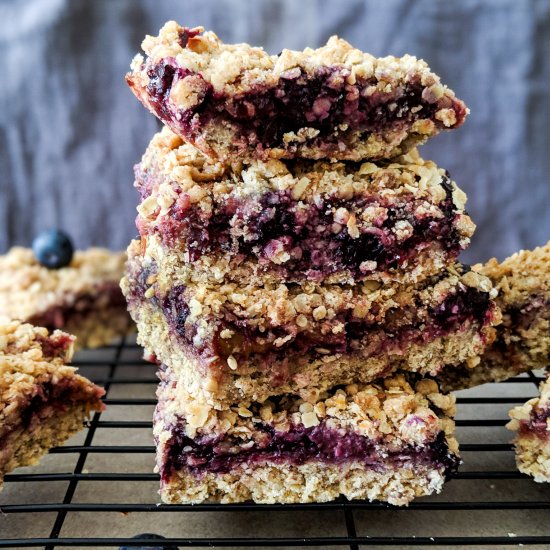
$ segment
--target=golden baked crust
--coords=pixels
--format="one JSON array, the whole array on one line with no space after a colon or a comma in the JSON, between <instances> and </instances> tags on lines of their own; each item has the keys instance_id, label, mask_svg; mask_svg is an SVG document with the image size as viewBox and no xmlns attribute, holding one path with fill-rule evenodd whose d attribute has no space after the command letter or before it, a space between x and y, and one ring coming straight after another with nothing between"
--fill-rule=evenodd
<instances>
[{"instance_id":1,"label":"golden baked crust","mask_svg":"<svg viewBox=\"0 0 550 550\"><path fill-rule=\"evenodd\" d=\"M278 55L270 55L262 49L245 44L225 44L212 32L203 32L202 26L191 30L172 21L164 25L157 37L147 36L141 45L147 57L136 55L126 79L138 99L167 125L210 156L228 159L237 154L244 157L331 158L354 160L369 158L387 158L399 155L443 129L457 127L463 122L468 110L427 66L425 62L412 56L375 58L354 48L344 40L332 36L324 47L300 51L284 50Z\"/></svg>"},{"instance_id":2,"label":"golden baked crust","mask_svg":"<svg viewBox=\"0 0 550 550\"><path fill-rule=\"evenodd\" d=\"M206 473L200 479L185 471L175 472L169 482L161 484L160 497L167 504L196 504L207 501L219 502L224 504L251 501L264 504L282 503L286 504L333 501L343 495L349 500L362 500L386 502L398 506L406 505L416 498L441 492L446 479L443 469L421 464L413 466L390 467L383 471L370 470L362 462L349 462L344 469L339 465L319 463L308 463L296 465L280 464L269 464L257 466L253 469L238 469L234 472L219 474Z\"/></svg>"},{"instance_id":3,"label":"golden baked crust","mask_svg":"<svg viewBox=\"0 0 550 550\"><path fill-rule=\"evenodd\" d=\"M85 251L76 251L70 265L57 269L49 269L39 264L31 249L15 247L0 258L0 315L53 329L58 328L68 331L77 337L76 347L96 347L110 343L115 337L125 334L131 328L131 320L125 311L126 307L118 286L123 273L126 256L124 252L114 252L101 248L91 248Z\"/></svg>"}]
</instances>

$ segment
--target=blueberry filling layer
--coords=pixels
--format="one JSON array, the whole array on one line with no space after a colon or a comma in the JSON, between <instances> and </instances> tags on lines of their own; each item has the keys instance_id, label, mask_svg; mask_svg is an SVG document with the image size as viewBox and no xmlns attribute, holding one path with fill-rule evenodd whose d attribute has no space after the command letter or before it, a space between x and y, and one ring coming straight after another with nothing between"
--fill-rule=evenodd
<instances>
[{"instance_id":1,"label":"blueberry filling layer","mask_svg":"<svg viewBox=\"0 0 550 550\"><path fill-rule=\"evenodd\" d=\"M119 286L116 282L108 282L100 285L95 289L94 293L83 293L72 298L70 303L51 307L41 313L37 314L27 321L33 325L45 327L49 330L62 329L66 327L69 322L82 320L94 312L104 309L119 309L122 311L126 311L126 301Z\"/></svg>"},{"instance_id":2,"label":"blueberry filling layer","mask_svg":"<svg viewBox=\"0 0 550 550\"><path fill-rule=\"evenodd\" d=\"M338 152L338 145L346 134L358 132L368 135L401 128L408 130L418 119L432 119L438 128L443 126L434 115L441 107L454 109L457 127L462 123L467 112L462 102L445 96L440 100L429 101L423 97L425 88L419 81L411 81L386 93L377 91L369 95L364 92L378 80L359 78L353 86L346 82L349 70L338 67L319 67L312 76L297 68L290 71L273 87L258 85L248 91L233 95L228 95L214 91L212 86L200 75L178 66L174 58L168 58L147 68L149 82L146 87L149 104L158 116L180 134L196 140L208 122L219 119L228 120L237 127L243 138L242 145L260 149L278 147L291 148L284 141L285 133L296 133L304 127L317 129L318 134L309 140L309 144ZM187 79L187 87L193 90L193 105L185 109L176 109L170 101L171 88L178 82Z\"/></svg>"},{"instance_id":3,"label":"blueberry filling layer","mask_svg":"<svg viewBox=\"0 0 550 550\"><path fill-rule=\"evenodd\" d=\"M426 466L443 470L447 478L457 470L460 461L458 457L450 452L443 432L440 432L435 440L423 446L405 446L397 450L386 448L382 445L351 431L345 432L327 427L324 423L312 428L306 428L302 425L292 426L288 432L276 431L272 426L262 423L254 425L254 438L243 444L243 440L232 437L220 437L213 439L207 436L192 439L186 436L183 426L173 426L161 470L162 480L166 482L175 471L187 470L196 476L206 473L228 473L242 465L253 466L267 463L299 465L309 462L344 465L353 462L359 462L369 469L381 472L390 468Z\"/></svg>"},{"instance_id":4,"label":"blueberry filling layer","mask_svg":"<svg viewBox=\"0 0 550 550\"><path fill-rule=\"evenodd\" d=\"M231 319L230 314L223 322L212 318L209 322L217 328L212 339L198 345L195 339L196 327L188 321L189 311L185 296L185 287L174 287L162 302L161 306L172 330L179 339L195 355L206 357L216 356L223 358L233 355L237 361L244 360L255 354L263 354L268 364L271 359L280 361L292 355L309 355L313 358L330 352L348 354L367 346L371 355L387 352L401 352L414 343L424 344L451 333L463 330L476 323L481 328L492 319L493 306L488 293L469 287L459 288L438 306L428 310L426 318L419 320L415 310L401 310L387 313L383 323L362 322L353 318L351 312L341 319L345 324L345 330L335 334L331 331L324 334L319 330L298 333L276 348L273 343L274 339L289 337L289 332L277 327L263 332L249 329L245 320ZM228 328L234 335L229 338L221 338L220 333Z\"/></svg>"},{"instance_id":5,"label":"blueberry filling layer","mask_svg":"<svg viewBox=\"0 0 550 550\"><path fill-rule=\"evenodd\" d=\"M181 193L168 212L152 227L138 216L137 223L141 235L156 231L166 247L171 249L184 246L190 261L195 261L204 255L222 253L255 257L264 268L280 272L281 276L293 275L313 280L344 270L349 271L353 277L367 276L374 271L383 272L394 271L406 264L408 268L418 262L421 249L436 247L444 251L448 261L454 260L463 247L455 222L460 213L453 204L451 180L444 176L442 183L447 198L438 205L438 212L430 215L417 215L425 203L410 196L390 203L381 196L362 197L352 201L324 200L305 206L291 198L290 192L271 192L256 198L250 197L245 201L229 196L225 202L216 204L211 212L192 207L187 194ZM339 217L339 212L363 212L369 208L377 209L378 214L370 227L361 228L358 235L351 236L344 220ZM406 235L400 235L395 229L405 221L407 229Z\"/></svg>"}]
</instances>

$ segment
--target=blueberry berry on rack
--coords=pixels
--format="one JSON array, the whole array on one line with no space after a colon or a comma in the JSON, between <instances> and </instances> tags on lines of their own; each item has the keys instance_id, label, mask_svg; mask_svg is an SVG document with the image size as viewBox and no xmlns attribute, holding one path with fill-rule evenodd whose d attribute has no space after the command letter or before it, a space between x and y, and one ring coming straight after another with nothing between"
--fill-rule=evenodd
<instances>
[{"instance_id":1,"label":"blueberry berry on rack","mask_svg":"<svg viewBox=\"0 0 550 550\"><path fill-rule=\"evenodd\" d=\"M57 269L68 265L71 261L74 249L70 238L63 232L57 229L50 229L39 234L33 241L32 246L33 251L36 258L40 264L50 269Z\"/></svg>"},{"instance_id":2,"label":"blueberry berry on rack","mask_svg":"<svg viewBox=\"0 0 550 550\"><path fill-rule=\"evenodd\" d=\"M128 546L124 545L119 547L119 550L172 550L179 550L177 546L173 545L163 546L156 546L154 541L165 540L165 537L151 533L142 533L144 534L139 534L131 538L145 541L151 541L151 545L137 546Z\"/></svg>"}]
</instances>

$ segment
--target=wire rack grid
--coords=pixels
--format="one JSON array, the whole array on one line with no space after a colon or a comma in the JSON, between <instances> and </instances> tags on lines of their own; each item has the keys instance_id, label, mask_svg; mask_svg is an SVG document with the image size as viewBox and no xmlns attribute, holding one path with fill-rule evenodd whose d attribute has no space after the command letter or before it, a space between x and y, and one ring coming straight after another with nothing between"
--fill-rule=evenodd
<instances>
[{"instance_id":1,"label":"wire rack grid","mask_svg":"<svg viewBox=\"0 0 550 550\"><path fill-rule=\"evenodd\" d=\"M87 428L62 447L53 449L37 467L20 469L5 478L4 492L0 494L0 547L18 548L99 547L139 546L144 543L132 537L142 532L154 532L167 538L154 544L163 547L292 548L296 547L341 548L413 548L424 546L439 548L474 546L478 548L521 546L550 548L550 487L534 482L516 471L509 432L504 428L509 408L535 395L540 378L531 372L499 385L488 385L458 394L457 432L464 464L440 495L418 499L405 509L382 504L341 500L331 503L284 505L235 504L163 505L158 500L158 475L153 473L154 455L151 432L151 420L157 381L154 366L141 360L141 349L132 341L123 341L116 345L79 354L75 362L83 374L105 387L107 411L94 415Z\"/></svg>"}]
</instances>

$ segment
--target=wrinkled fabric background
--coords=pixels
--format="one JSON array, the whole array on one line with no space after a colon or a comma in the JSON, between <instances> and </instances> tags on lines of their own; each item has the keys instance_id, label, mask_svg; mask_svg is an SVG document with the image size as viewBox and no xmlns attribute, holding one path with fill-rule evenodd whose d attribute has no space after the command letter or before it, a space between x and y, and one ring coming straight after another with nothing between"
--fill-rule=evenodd
<instances>
[{"instance_id":1,"label":"wrinkled fabric background","mask_svg":"<svg viewBox=\"0 0 550 550\"><path fill-rule=\"evenodd\" d=\"M60 226L69 232L80 249L93 244L122 249L136 232L134 226L136 200L132 169L159 125L132 96L124 81L124 75L145 34L155 34L166 20L173 19L190 26L201 25L216 32L225 42L246 41L276 53L285 47L297 49L320 45L335 32L363 50L379 55L410 53L422 57L471 108L470 118L460 130L440 135L420 151L445 168L469 196L469 212L479 226L470 249L463 257L466 262L480 261L494 255L501 258L518 249L541 245L550 237L550 0L463 0L459 3L434 0L178 0L1 0L0 9L0 253L13 244L29 245L33 235L45 227Z\"/></svg>"}]
</instances>

